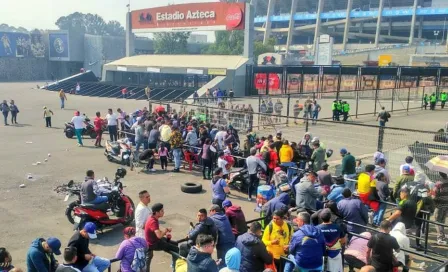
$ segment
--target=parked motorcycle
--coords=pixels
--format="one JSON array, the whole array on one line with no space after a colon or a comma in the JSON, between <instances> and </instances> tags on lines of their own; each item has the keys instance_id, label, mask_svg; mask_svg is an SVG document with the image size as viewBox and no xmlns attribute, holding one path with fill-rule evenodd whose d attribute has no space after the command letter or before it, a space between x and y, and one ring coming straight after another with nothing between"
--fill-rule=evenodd
<instances>
[{"instance_id":1,"label":"parked motorcycle","mask_svg":"<svg viewBox=\"0 0 448 272\"><path fill-rule=\"evenodd\" d=\"M92 123L90 122L91 120L87 117L85 117L85 127L82 131L82 136L90 136L90 138L95 139L96 137L96 132L94 131L94 127ZM65 127L64 132L66 137L69 138L73 138L75 135L75 128L73 123L71 122L65 122Z\"/></svg>"},{"instance_id":2,"label":"parked motorcycle","mask_svg":"<svg viewBox=\"0 0 448 272\"><path fill-rule=\"evenodd\" d=\"M249 183L250 183L248 171L245 167L235 172L230 173L229 176L229 186L241 192L246 192L248 191Z\"/></svg>"},{"instance_id":3,"label":"parked motorcycle","mask_svg":"<svg viewBox=\"0 0 448 272\"><path fill-rule=\"evenodd\" d=\"M132 160L131 156L133 156L131 148L131 143L128 142L124 140L119 140L115 142L112 142L108 140L106 140L105 145L105 150L104 155L107 157L108 161L118 163L124 165L131 166L131 162Z\"/></svg>"},{"instance_id":4,"label":"parked motorcycle","mask_svg":"<svg viewBox=\"0 0 448 272\"><path fill-rule=\"evenodd\" d=\"M67 185L67 190L68 192L64 201L68 201L71 196L77 196L78 199L72 202L68 205L65 213L67 218L70 223L74 224L74 229L77 230L82 229L86 222L92 222L96 224L99 229L117 224L130 225L134 219L135 206L131 198L123 193L123 185L121 180L126 174L126 169L120 168L116 171L113 183L110 183L106 178L100 181L101 185L100 185L109 198L108 202L97 204L85 204L81 203L80 186L74 185L72 181Z\"/></svg>"}]
</instances>

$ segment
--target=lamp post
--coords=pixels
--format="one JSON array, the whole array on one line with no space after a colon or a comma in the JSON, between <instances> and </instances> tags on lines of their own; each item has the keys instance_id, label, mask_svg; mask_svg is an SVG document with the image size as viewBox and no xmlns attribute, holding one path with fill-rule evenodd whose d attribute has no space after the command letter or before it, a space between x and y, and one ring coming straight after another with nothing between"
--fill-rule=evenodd
<instances>
[{"instance_id":1,"label":"lamp post","mask_svg":"<svg viewBox=\"0 0 448 272\"><path fill-rule=\"evenodd\" d=\"M436 54L437 44L438 36L440 31L436 30L438 31L434 31L435 41L435 46L434 57Z\"/></svg>"}]
</instances>

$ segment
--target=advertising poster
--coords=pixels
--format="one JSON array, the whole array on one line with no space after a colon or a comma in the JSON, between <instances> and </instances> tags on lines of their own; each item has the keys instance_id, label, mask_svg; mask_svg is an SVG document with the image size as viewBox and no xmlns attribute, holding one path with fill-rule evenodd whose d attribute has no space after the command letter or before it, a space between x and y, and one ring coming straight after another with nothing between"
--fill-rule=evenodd
<instances>
[{"instance_id":1,"label":"advertising poster","mask_svg":"<svg viewBox=\"0 0 448 272\"><path fill-rule=\"evenodd\" d=\"M69 60L69 51L68 34L66 33L50 33L49 36L49 56L50 60Z\"/></svg>"},{"instance_id":2,"label":"advertising poster","mask_svg":"<svg viewBox=\"0 0 448 272\"><path fill-rule=\"evenodd\" d=\"M26 57L30 56L30 36L24 33L20 33L0 32L0 57Z\"/></svg>"},{"instance_id":3,"label":"advertising poster","mask_svg":"<svg viewBox=\"0 0 448 272\"><path fill-rule=\"evenodd\" d=\"M255 77L255 88L258 89L258 93L261 94L265 94L266 92L266 85L267 83L269 87L269 94L277 94L281 93L280 86L280 78L278 74L269 74L269 78L268 79L265 73L257 73Z\"/></svg>"},{"instance_id":4,"label":"advertising poster","mask_svg":"<svg viewBox=\"0 0 448 272\"><path fill-rule=\"evenodd\" d=\"M45 44L43 41L42 33L41 33L38 31L31 33L31 43L30 48L32 56L36 57L37 58L41 58L45 57L45 53L46 49Z\"/></svg>"}]
</instances>

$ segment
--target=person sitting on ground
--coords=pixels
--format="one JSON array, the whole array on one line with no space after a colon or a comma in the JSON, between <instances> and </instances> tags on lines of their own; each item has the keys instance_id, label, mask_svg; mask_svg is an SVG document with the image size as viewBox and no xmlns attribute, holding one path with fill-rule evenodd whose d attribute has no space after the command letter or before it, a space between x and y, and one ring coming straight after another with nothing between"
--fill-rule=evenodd
<instances>
[{"instance_id":1,"label":"person sitting on ground","mask_svg":"<svg viewBox=\"0 0 448 272\"><path fill-rule=\"evenodd\" d=\"M289 255L288 257L291 262L287 262L284 269L284 272L290 272L295 269L299 269L299 271L321 271L323 267L323 258L326 251L325 239L320 229L311 225L309 212L300 212L295 220L299 228L293 235L289 247Z\"/></svg>"},{"instance_id":2,"label":"person sitting on ground","mask_svg":"<svg viewBox=\"0 0 448 272\"><path fill-rule=\"evenodd\" d=\"M74 247L68 247L64 249L63 258L64 256L64 264L59 264L55 272L80 272L82 271L75 267L75 265L77 258L77 249Z\"/></svg>"},{"instance_id":3,"label":"person sitting on ground","mask_svg":"<svg viewBox=\"0 0 448 272\"><path fill-rule=\"evenodd\" d=\"M290 224L284 220L285 214L280 210L276 210L273 215L273 219L264 230L262 240L266 246L269 253L273 255L275 265L277 268L277 270L280 270L280 257L285 257L291 239L292 233L292 228Z\"/></svg>"},{"instance_id":4,"label":"person sitting on ground","mask_svg":"<svg viewBox=\"0 0 448 272\"><path fill-rule=\"evenodd\" d=\"M216 228L218 232L218 239L216 244L217 258L220 259L224 259L227 251L233 247L235 243L235 238L232 231L232 228L228 219L221 209L218 205L215 204L211 206L209 214L210 214L210 218L214 221ZM221 263L218 268L223 268L225 263Z\"/></svg>"},{"instance_id":5,"label":"person sitting on ground","mask_svg":"<svg viewBox=\"0 0 448 272\"><path fill-rule=\"evenodd\" d=\"M175 268L174 271L177 272L187 272L188 270L188 266L186 258L188 257L188 254L190 249L188 245L189 244L184 243L184 244L179 245L179 254L180 258L177 259L175 264Z\"/></svg>"},{"instance_id":6,"label":"person sitting on ground","mask_svg":"<svg viewBox=\"0 0 448 272\"><path fill-rule=\"evenodd\" d=\"M262 225L258 222L253 222L250 226L248 232L238 237L236 242L235 247L240 250L242 257L241 259L240 272L252 272L263 271L264 267L268 264L272 264L273 260L272 256L267 251L266 247L260 239L262 235Z\"/></svg>"},{"instance_id":7,"label":"person sitting on ground","mask_svg":"<svg viewBox=\"0 0 448 272\"><path fill-rule=\"evenodd\" d=\"M207 212L206 209L200 209L197 214L197 217L198 223L192 228L187 236L188 240L188 244L192 246L196 244L196 240L199 234L204 234L213 236L216 241L217 237L217 230L215 224L213 220L207 216Z\"/></svg>"},{"instance_id":8,"label":"person sitting on ground","mask_svg":"<svg viewBox=\"0 0 448 272\"><path fill-rule=\"evenodd\" d=\"M27 253L26 261L27 265L27 271L32 272L49 272L53 271L57 268L58 264L57 260L55 259L54 255L59 255L62 253L60 251L61 243L59 239L54 237L51 237L46 240L42 238L38 238L33 241Z\"/></svg>"},{"instance_id":9,"label":"person sitting on ground","mask_svg":"<svg viewBox=\"0 0 448 272\"><path fill-rule=\"evenodd\" d=\"M240 235L241 235L247 232L247 228L245 216L240 206L236 205L233 205L231 201L229 200L225 200L222 205L223 208L232 228L232 231L235 237L235 239Z\"/></svg>"},{"instance_id":10,"label":"person sitting on ground","mask_svg":"<svg viewBox=\"0 0 448 272\"><path fill-rule=\"evenodd\" d=\"M343 197L342 193L345 188L345 181L343 177L341 176L340 176L336 178L336 183L330 187L330 192L327 197L327 198L329 201L333 201L337 204L339 201L343 199Z\"/></svg>"},{"instance_id":11,"label":"person sitting on ground","mask_svg":"<svg viewBox=\"0 0 448 272\"><path fill-rule=\"evenodd\" d=\"M320 217L323 223L317 226L320 229L324 236L327 249L327 254L328 258L326 266L327 271L343 271L342 248L346 242L345 231L337 224L331 222L332 212L327 208L320 213Z\"/></svg>"},{"instance_id":12,"label":"person sitting on ground","mask_svg":"<svg viewBox=\"0 0 448 272\"><path fill-rule=\"evenodd\" d=\"M394 258L393 252L400 252L400 247L395 238L389 234L391 230L392 226L390 221L385 220L380 223L380 232L374 234L368 242L367 259L369 264L370 264L378 271L392 271L393 268Z\"/></svg>"},{"instance_id":13,"label":"person sitting on ground","mask_svg":"<svg viewBox=\"0 0 448 272\"><path fill-rule=\"evenodd\" d=\"M75 247L77 250L77 258L75 264L76 268L82 271L105 271L110 265L110 261L107 259L98 256L92 253L89 248L89 239L97 239L96 230L96 225L92 222L87 222L84 226L82 230L75 231L68 243L68 247Z\"/></svg>"},{"instance_id":14,"label":"person sitting on ground","mask_svg":"<svg viewBox=\"0 0 448 272\"><path fill-rule=\"evenodd\" d=\"M188 271L201 272L218 272L218 263L213 260L211 256L214 250L214 243L215 245L214 239L211 235L199 234L196 240L196 245L191 248L189 253L187 257L187 261Z\"/></svg>"},{"instance_id":15,"label":"person sitting on ground","mask_svg":"<svg viewBox=\"0 0 448 272\"><path fill-rule=\"evenodd\" d=\"M407 238L405 225L401 222L398 222L393 228L391 232L390 233L391 236L395 238L400 247L400 249L409 250L410 250L410 240L408 236ZM410 255L401 250L398 252L394 252L394 255L397 260L403 268L402 272L403 271L405 272L409 271L409 266L410 268L411 262Z\"/></svg>"},{"instance_id":16,"label":"person sitting on ground","mask_svg":"<svg viewBox=\"0 0 448 272\"><path fill-rule=\"evenodd\" d=\"M369 232L364 232L359 235L363 237L353 236L350 241L344 252L344 258L347 263L349 267L349 272L354 272L353 268L360 269L367 264L367 252L368 248L367 246L368 242L371 238L372 234Z\"/></svg>"},{"instance_id":17,"label":"person sitting on ground","mask_svg":"<svg viewBox=\"0 0 448 272\"><path fill-rule=\"evenodd\" d=\"M136 229L133 227L126 227L123 232L125 240L121 243L119 248L116 253L115 258L121 260L120 267L120 272L134 272L133 268L146 269L146 261L145 254L147 250L147 244L145 239L140 237L136 237ZM136 256L141 256L141 259L137 259L136 265L134 262L136 260ZM139 263L138 261L142 261Z\"/></svg>"},{"instance_id":18,"label":"person sitting on ground","mask_svg":"<svg viewBox=\"0 0 448 272\"><path fill-rule=\"evenodd\" d=\"M345 188L342 194L344 198L337 204L338 209L340 214L344 220L352 222L363 226L367 225L368 221L368 211L365 205L361 201L360 199L352 197L352 193L349 188ZM348 232L352 232L358 234L359 234L365 231L365 228L357 225L348 224L347 227ZM349 238L351 238L350 235L349 233Z\"/></svg>"},{"instance_id":19,"label":"person sitting on ground","mask_svg":"<svg viewBox=\"0 0 448 272\"><path fill-rule=\"evenodd\" d=\"M225 264L227 266L218 271L220 272L239 272L240 267L241 263L241 253L237 248L233 247L226 253L225 258Z\"/></svg>"},{"instance_id":20,"label":"person sitting on ground","mask_svg":"<svg viewBox=\"0 0 448 272\"><path fill-rule=\"evenodd\" d=\"M102 196L100 192L96 181L95 180L95 175L93 170L88 170L86 173L86 177L84 182L81 185L80 196L81 194L81 203L86 204L100 204L108 201L108 197L106 196Z\"/></svg>"}]
</instances>

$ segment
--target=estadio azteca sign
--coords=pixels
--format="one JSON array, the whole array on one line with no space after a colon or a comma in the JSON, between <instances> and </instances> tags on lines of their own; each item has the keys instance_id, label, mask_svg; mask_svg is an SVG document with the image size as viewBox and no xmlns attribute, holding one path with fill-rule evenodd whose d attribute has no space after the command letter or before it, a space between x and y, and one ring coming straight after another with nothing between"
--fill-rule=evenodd
<instances>
[{"instance_id":1,"label":"estadio azteca sign","mask_svg":"<svg viewBox=\"0 0 448 272\"><path fill-rule=\"evenodd\" d=\"M132 11L132 32L159 32L172 31L231 30L244 29L244 25L245 3L228 3L218 2L216 3L200 3L173 5L162 7L147 9Z\"/></svg>"}]
</instances>

